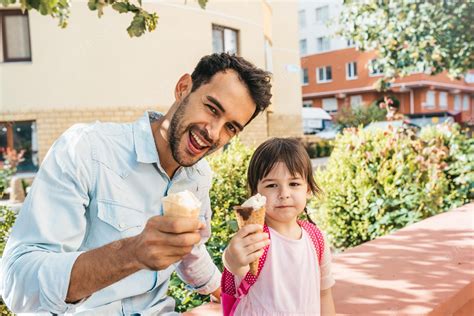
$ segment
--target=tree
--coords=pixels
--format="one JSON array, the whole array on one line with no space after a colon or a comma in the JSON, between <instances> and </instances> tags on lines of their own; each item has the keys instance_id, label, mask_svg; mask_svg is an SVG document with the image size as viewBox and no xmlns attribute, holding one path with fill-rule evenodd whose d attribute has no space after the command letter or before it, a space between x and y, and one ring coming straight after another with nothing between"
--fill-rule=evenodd
<instances>
[{"instance_id":1,"label":"tree","mask_svg":"<svg viewBox=\"0 0 474 316\"><path fill-rule=\"evenodd\" d=\"M93 11L98 11L98 18L104 14L104 8L110 5L112 8L120 13L130 13L134 15L131 23L127 30L130 37L139 37L146 31L151 32L157 27L158 15L154 12L150 13L142 8L142 0L130 1L132 0L88 0L88 8ZM67 26L68 20L70 13L70 0L19 0L22 10L36 10L43 15L49 15L55 18L59 19L59 26L63 28ZM16 4L17 0L0 0L0 4L6 7L13 4ZM200 7L204 9L209 0L198 0Z\"/></svg>"},{"instance_id":2,"label":"tree","mask_svg":"<svg viewBox=\"0 0 474 316\"><path fill-rule=\"evenodd\" d=\"M341 29L339 33L346 38L353 39L357 47L361 50L376 50L378 54L378 59L373 66L383 69L385 82L397 77L402 77L413 72L423 72L434 75L446 70L451 78L459 78L469 70L474 68L474 24L472 20L474 13L474 2L469 0L345 0L340 20ZM387 88L383 81L378 83L380 90Z\"/></svg>"},{"instance_id":3,"label":"tree","mask_svg":"<svg viewBox=\"0 0 474 316\"><path fill-rule=\"evenodd\" d=\"M342 130L345 128L362 126L364 127L373 122L378 121L385 121L387 113L387 109L379 106L380 100L378 100L368 106L363 105L352 107L343 107L340 112L336 115L335 120L335 124L338 130ZM394 98L390 96L391 100L396 100L397 103L399 101Z\"/></svg>"}]
</instances>

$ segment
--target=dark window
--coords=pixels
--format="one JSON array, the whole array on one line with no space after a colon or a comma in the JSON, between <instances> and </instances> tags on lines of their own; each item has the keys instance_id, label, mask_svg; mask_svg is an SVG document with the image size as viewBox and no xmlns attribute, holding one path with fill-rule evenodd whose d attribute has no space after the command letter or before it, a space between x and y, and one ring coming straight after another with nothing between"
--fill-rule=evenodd
<instances>
[{"instance_id":1,"label":"dark window","mask_svg":"<svg viewBox=\"0 0 474 316\"><path fill-rule=\"evenodd\" d=\"M23 14L20 10L0 10L0 43L1 47L0 52L1 56L0 61L7 62L27 61L31 61L31 49L30 42L29 21L27 13Z\"/></svg>"},{"instance_id":2,"label":"dark window","mask_svg":"<svg viewBox=\"0 0 474 316\"><path fill-rule=\"evenodd\" d=\"M226 52L232 54L238 54L238 31L233 29L217 25L212 26L213 50L214 53L219 53Z\"/></svg>"},{"instance_id":3,"label":"dark window","mask_svg":"<svg viewBox=\"0 0 474 316\"><path fill-rule=\"evenodd\" d=\"M17 167L17 171L21 172L24 171L36 171L38 168L38 155L37 148L36 125L35 121L18 121L16 122L0 122L0 162L4 162L5 159L4 155L8 149L15 149L19 153L24 150L23 160Z\"/></svg>"}]
</instances>

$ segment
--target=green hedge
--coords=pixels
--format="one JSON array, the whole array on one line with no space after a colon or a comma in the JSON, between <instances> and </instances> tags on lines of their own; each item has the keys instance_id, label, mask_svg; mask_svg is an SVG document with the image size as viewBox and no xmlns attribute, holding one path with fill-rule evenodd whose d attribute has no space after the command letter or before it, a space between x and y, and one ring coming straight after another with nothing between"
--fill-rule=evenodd
<instances>
[{"instance_id":1,"label":"green hedge","mask_svg":"<svg viewBox=\"0 0 474 316\"><path fill-rule=\"evenodd\" d=\"M327 140L322 140L321 138L321 140L314 142L307 142L303 143L310 158L313 158L326 157L330 156L333 149L333 146L331 141Z\"/></svg>"},{"instance_id":2,"label":"green hedge","mask_svg":"<svg viewBox=\"0 0 474 316\"><path fill-rule=\"evenodd\" d=\"M327 232L333 246L340 249L349 248L399 229L410 224L468 202L473 198L474 168L474 140L462 133L458 125L445 125L424 128L417 136L412 130L404 129L381 131L368 131L356 128L347 129L335 139L333 153L325 170L317 170L315 177L325 193L312 201L313 217Z\"/></svg>"}]
</instances>

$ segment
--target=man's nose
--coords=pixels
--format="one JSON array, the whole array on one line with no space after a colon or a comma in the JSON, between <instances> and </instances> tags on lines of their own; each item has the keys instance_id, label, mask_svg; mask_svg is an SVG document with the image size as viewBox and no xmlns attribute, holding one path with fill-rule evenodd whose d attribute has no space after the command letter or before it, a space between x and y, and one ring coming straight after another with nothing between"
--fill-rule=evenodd
<instances>
[{"instance_id":1,"label":"man's nose","mask_svg":"<svg viewBox=\"0 0 474 316\"><path fill-rule=\"evenodd\" d=\"M216 143L219 139L221 131L224 126L224 123L220 122L214 122L210 124L209 123L206 129L209 137L212 142L212 143Z\"/></svg>"}]
</instances>

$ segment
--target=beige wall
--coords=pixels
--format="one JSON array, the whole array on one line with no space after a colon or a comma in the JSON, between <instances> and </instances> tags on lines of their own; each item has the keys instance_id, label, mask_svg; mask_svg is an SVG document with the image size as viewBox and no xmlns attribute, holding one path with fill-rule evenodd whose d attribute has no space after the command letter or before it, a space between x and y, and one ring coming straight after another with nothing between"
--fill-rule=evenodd
<instances>
[{"instance_id":1,"label":"beige wall","mask_svg":"<svg viewBox=\"0 0 474 316\"><path fill-rule=\"evenodd\" d=\"M280 3L253 0L243 1L213 0L209 2L206 10L200 9L196 1L177 1L143 2L147 10L158 12L159 18L157 30L137 38L129 38L126 30L131 20L130 16L118 14L110 8L106 8L104 16L100 19L88 9L86 1L73 1L69 26L65 29L58 28L57 21L34 12L30 12L30 24L32 55L32 62L0 63L0 121L21 120L37 120L40 160L52 143L66 128L75 123L98 120L109 121L133 121L147 109L164 111L172 104L174 85L182 74L192 71L201 56L212 53L212 24L217 24L239 30L239 54L260 67L265 68L264 38L269 36L273 46L274 97L271 114L264 113L248 126L241 139L248 144L258 144L269 136L282 134L277 130L297 131L301 134L300 102L301 96L298 72L288 72L286 65L298 65L296 6L291 1ZM279 118L277 128L270 127L271 117ZM291 117L291 126L285 125L284 117Z\"/></svg>"},{"instance_id":2,"label":"beige wall","mask_svg":"<svg viewBox=\"0 0 474 316\"><path fill-rule=\"evenodd\" d=\"M300 72L299 68L300 62L299 53L297 44L298 40L298 27L297 14L290 14L297 11L298 1L276 1L271 2L272 10L272 18L273 22L272 26L273 58L274 62L273 71L274 75L273 102L272 108L273 112L269 116L269 133L273 136L302 136L301 99L302 101L301 89L294 89L295 86L301 87L300 80Z\"/></svg>"},{"instance_id":3,"label":"beige wall","mask_svg":"<svg viewBox=\"0 0 474 316\"><path fill-rule=\"evenodd\" d=\"M141 37L131 39L125 31L132 17L118 14L110 8L106 9L104 16L98 20L96 13L89 10L85 2L73 1L70 23L66 29L57 28L57 22L49 17L41 16L35 12L30 13L30 23L33 61L26 63L1 63L2 75L0 109L29 109L89 107L98 105L108 107L113 106L154 105L169 106L172 102L172 93L175 83L183 73L191 72L200 57L212 52L212 22L240 29L240 54L260 66L264 66L262 9L259 1L252 1L242 5L236 2L211 1L207 10L201 10L194 1L189 1L186 6L182 0L165 4L144 4L148 9L158 12L160 17L157 30Z\"/></svg>"}]
</instances>

